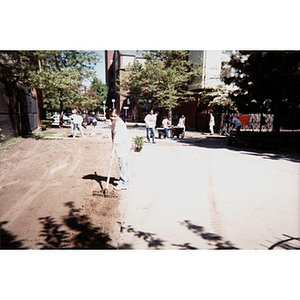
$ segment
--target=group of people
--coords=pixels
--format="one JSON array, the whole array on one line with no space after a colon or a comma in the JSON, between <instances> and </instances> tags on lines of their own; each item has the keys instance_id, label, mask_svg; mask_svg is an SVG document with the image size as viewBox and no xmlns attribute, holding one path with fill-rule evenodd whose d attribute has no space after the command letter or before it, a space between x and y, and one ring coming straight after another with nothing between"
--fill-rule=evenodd
<instances>
[{"instance_id":1,"label":"group of people","mask_svg":"<svg viewBox=\"0 0 300 300\"><path fill-rule=\"evenodd\" d=\"M150 142L152 138L152 143L155 143L155 130L157 119L157 113L153 113L155 112L152 109L146 116L144 120L146 125L146 133L147 141ZM166 115L162 121L162 125L164 129L164 138L169 140L170 136L170 130L172 123L170 119ZM177 127L184 128L185 131L185 119L186 119L184 115L182 115L179 120L177 126Z\"/></svg>"},{"instance_id":2,"label":"group of people","mask_svg":"<svg viewBox=\"0 0 300 300\"><path fill-rule=\"evenodd\" d=\"M128 186L130 178L129 165L129 157L131 146L131 139L129 134L125 123L122 119L118 110L113 108L110 112L111 130L111 135L113 147L112 146L111 160L116 156L118 158L118 162L120 174L119 182L117 186L114 187L115 190L126 190ZM144 120L146 125L147 140L150 142L151 139L154 144L155 142L155 130L157 119L157 114L155 114L153 110L151 110L146 116ZM81 125L84 119L74 110L71 117L73 124L73 137L75 136L78 129L81 133L83 137L84 135ZM169 138L169 131L171 124L169 117L165 117L162 122L162 124L165 130L165 139ZM186 116L182 115L179 120L177 126L185 129L185 117ZM209 122L211 133L213 133L214 119L212 112L210 112L210 120ZM237 118L233 118L233 122L237 128L237 132L239 132L241 127L241 122Z\"/></svg>"},{"instance_id":3,"label":"group of people","mask_svg":"<svg viewBox=\"0 0 300 300\"><path fill-rule=\"evenodd\" d=\"M237 136L241 133L240 132L242 125L241 121L237 118L237 115L235 115L235 116L231 118L231 121L234 126L236 129L236 134ZM210 111L209 114L210 115L209 122L209 126L210 134L213 135L214 133L215 119L212 111Z\"/></svg>"},{"instance_id":4,"label":"group of people","mask_svg":"<svg viewBox=\"0 0 300 300\"><path fill-rule=\"evenodd\" d=\"M112 139L113 147L111 155L111 160L115 155L118 159L118 162L120 174L119 182L117 186L114 187L115 190L126 190L128 186L130 178L129 163L129 157L131 146L131 140L125 123L122 119L118 110L113 108L110 112L111 130L111 135ZM157 119L157 114L151 109L149 113L144 119L146 127L147 140L155 143L155 130ZM162 123L166 131L165 139L169 137L169 129L171 125L171 121L166 117L165 117ZM185 117L186 116L182 115L178 122L178 126L185 128Z\"/></svg>"},{"instance_id":5,"label":"group of people","mask_svg":"<svg viewBox=\"0 0 300 300\"><path fill-rule=\"evenodd\" d=\"M83 115L79 114L79 112L75 109L72 110L72 115L70 116L71 122L72 137L75 138L77 134L78 130L83 138L85 135L83 131L83 127L86 128L86 124L87 125L91 124L94 128L97 126L97 120L95 117L87 115L84 111Z\"/></svg>"}]
</instances>

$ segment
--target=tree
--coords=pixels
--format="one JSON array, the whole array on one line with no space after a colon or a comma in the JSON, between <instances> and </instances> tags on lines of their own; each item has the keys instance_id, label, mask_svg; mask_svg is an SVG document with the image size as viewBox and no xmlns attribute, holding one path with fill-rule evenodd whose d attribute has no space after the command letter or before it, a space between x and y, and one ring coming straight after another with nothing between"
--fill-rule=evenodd
<instances>
[{"instance_id":1,"label":"tree","mask_svg":"<svg viewBox=\"0 0 300 300\"><path fill-rule=\"evenodd\" d=\"M234 83L239 89L233 93L232 97L235 99L240 111L261 111L265 109L272 110L275 118L274 122L275 126L275 131L279 133L281 113L287 108L294 108L299 107L300 103L300 51L239 51L230 59L229 66L232 68L233 72L223 78L224 82L228 84ZM264 104L266 99L271 99L270 106L265 108Z\"/></svg>"},{"instance_id":2,"label":"tree","mask_svg":"<svg viewBox=\"0 0 300 300\"><path fill-rule=\"evenodd\" d=\"M190 100L193 95L193 93L188 90L188 86L194 78L195 74L192 69L191 63L188 59L188 51L148 51L143 54L146 61L144 65L138 62L136 62L128 68L129 75L122 88L130 91L130 99L140 104L146 104L148 100L152 101L152 107L161 107L167 109L171 118L172 113L172 109L178 106L181 102Z\"/></svg>"},{"instance_id":3,"label":"tree","mask_svg":"<svg viewBox=\"0 0 300 300\"><path fill-rule=\"evenodd\" d=\"M222 112L224 111L227 113L231 111L235 111L238 109L237 108L234 103L230 97L230 91L225 88L222 87L213 89L207 90L205 90L200 93L201 94L201 98L204 102L208 109L209 108L213 109L214 111L218 111Z\"/></svg>"},{"instance_id":4,"label":"tree","mask_svg":"<svg viewBox=\"0 0 300 300\"><path fill-rule=\"evenodd\" d=\"M105 108L105 104L103 103L106 103L108 94L108 89L107 87L99 78L95 77L92 82L90 87L91 91L97 95L99 101L98 105L100 110L101 109L104 110Z\"/></svg>"},{"instance_id":5,"label":"tree","mask_svg":"<svg viewBox=\"0 0 300 300\"><path fill-rule=\"evenodd\" d=\"M58 110L62 111L72 105L80 107L88 100L87 95L80 90L82 83L85 79L91 78L94 74L93 70L94 66L99 58L97 53L92 51L77 51L70 50L66 51L0 51L0 78L4 83L16 85L21 84L32 89L39 89L43 91L44 108L51 110Z\"/></svg>"}]
</instances>

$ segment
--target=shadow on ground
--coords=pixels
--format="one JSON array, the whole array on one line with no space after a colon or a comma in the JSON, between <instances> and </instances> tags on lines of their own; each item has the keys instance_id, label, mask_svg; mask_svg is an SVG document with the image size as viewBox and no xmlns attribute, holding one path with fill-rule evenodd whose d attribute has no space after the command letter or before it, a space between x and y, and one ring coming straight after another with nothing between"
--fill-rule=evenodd
<instances>
[{"instance_id":1,"label":"shadow on ground","mask_svg":"<svg viewBox=\"0 0 300 300\"><path fill-rule=\"evenodd\" d=\"M18 241L17 236L10 232L2 226L8 223L7 221L2 221L4 222L0 222L0 249L12 250L13 249L27 249L27 248L23 246L23 240L19 240Z\"/></svg>"},{"instance_id":2,"label":"shadow on ground","mask_svg":"<svg viewBox=\"0 0 300 300\"><path fill-rule=\"evenodd\" d=\"M224 240L220 235L213 233L205 232L205 227L193 224L189 219L179 223L184 226L198 236L208 242L208 245L212 247L212 249L217 250L237 250L240 248L235 247L233 243L229 241ZM148 249L163 249L165 246L165 241L157 236L155 233L143 232L135 229L129 224L126 228L120 222L121 232L132 233L136 237L144 240L147 245ZM195 247L187 242L188 243L178 244L172 243L171 245L179 249L186 250L196 250L200 248ZM127 243L118 245L118 249L134 249L132 245Z\"/></svg>"},{"instance_id":3,"label":"shadow on ground","mask_svg":"<svg viewBox=\"0 0 300 300\"><path fill-rule=\"evenodd\" d=\"M152 249L156 249L157 250L162 248L160 247L164 247L164 243L165 241L161 239L156 237L156 234L148 232L144 232L135 230L131 225L128 225L127 228L123 227L121 223L119 221L120 228L121 234L125 229L128 233L132 233L135 236L139 238L144 240L147 244L148 248ZM123 244L119 246L118 249L134 249L131 244Z\"/></svg>"},{"instance_id":4,"label":"shadow on ground","mask_svg":"<svg viewBox=\"0 0 300 300\"><path fill-rule=\"evenodd\" d=\"M69 212L67 216L64 217L62 222L58 222L54 217L49 216L38 218L43 227L39 235L40 242L37 245L39 249L117 249L110 244L111 240L109 236L101 231L101 227L95 227L91 222L88 216L81 213L82 209L76 208L73 202L68 202L64 205L69 208ZM18 240L17 236L2 227L9 222L4 222L0 222L0 249L29 249L23 246L23 240Z\"/></svg>"},{"instance_id":5,"label":"shadow on ground","mask_svg":"<svg viewBox=\"0 0 300 300\"><path fill-rule=\"evenodd\" d=\"M104 181L106 183L108 177L102 176L97 174L97 172L94 172L94 174L89 174L82 177L82 179L93 180L99 183L100 187L100 190L102 190L104 189L103 184ZM109 183L113 185L116 185L115 182L117 179L114 177L110 177Z\"/></svg>"},{"instance_id":6,"label":"shadow on ground","mask_svg":"<svg viewBox=\"0 0 300 300\"><path fill-rule=\"evenodd\" d=\"M213 149L227 149L255 156L259 156L265 159L280 160L282 159L294 162L300 162L300 154L292 151L279 151L263 150L252 148L240 147L228 145L227 141L227 137L214 135L210 136L208 136L197 138L193 138L189 137L180 139L176 139L176 142L187 145L206 148Z\"/></svg>"},{"instance_id":7,"label":"shadow on ground","mask_svg":"<svg viewBox=\"0 0 300 300\"><path fill-rule=\"evenodd\" d=\"M81 209L76 208L73 202L68 202L64 204L69 208L69 214L63 218L63 223L60 223L50 216L39 218L40 221L43 226L43 230L41 231L40 236L44 241L38 244L43 249L116 249L110 244L111 240L108 235L107 235L102 232L100 227L94 227L87 215L81 214Z\"/></svg>"}]
</instances>

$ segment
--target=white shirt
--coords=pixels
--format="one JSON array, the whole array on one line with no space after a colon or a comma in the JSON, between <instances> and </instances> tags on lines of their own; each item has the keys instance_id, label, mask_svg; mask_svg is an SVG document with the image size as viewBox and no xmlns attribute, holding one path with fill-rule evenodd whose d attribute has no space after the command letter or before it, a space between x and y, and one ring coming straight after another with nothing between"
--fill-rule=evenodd
<instances>
[{"instance_id":1,"label":"white shirt","mask_svg":"<svg viewBox=\"0 0 300 300\"><path fill-rule=\"evenodd\" d=\"M168 119L166 117L162 122L163 127L165 128L169 128L169 123L170 123Z\"/></svg>"},{"instance_id":2,"label":"white shirt","mask_svg":"<svg viewBox=\"0 0 300 300\"><path fill-rule=\"evenodd\" d=\"M216 125L215 124L215 120L213 114L210 114L210 119L209 124L212 126Z\"/></svg>"},{"instance_id":3,"label":"white shirt","mask_svg":"<svg viewBox=\"0 0 300 300\"><path fill-rule=\"evenodd\" d=\"M130 151L131 146L131 142L126 125L121 118L118 118L115 124L112 124L112 133L113 143L115 148L116 154L119 157L123 157L128 155Z\"/></svg>"},{"instance_id":4,"label":"white shirt","mask_svg":"<svg viewBox=\"0 0 300 300\"><path fill-rule=\"evenodd\" d=\"M185 118L180 118L178 123L177 126L178 127L185 128Z\"/></svg>"},{"instance_id":5,"label":"white shirt","mask_svg":"<svg viewBox=\"0 0 300 300\"><path fill-rule=\"evenodd\" d=\"M76 114L72 114L70 117L73 123L75 124L79 124L81 125L83 121L83 119L81 115Z\"/></svg>"},{"instance_id":6,"label":"white shirt","mask_svg":"<svg viewBox=\"0 0 300 300\"><path fill-rule=\"evenodd\" d=\"M156 124L156 120L157 118L156 114L148 114L145 118L144 120L146 124L146 127L151 128L155 128Z\"/></svg>"}]
</instances>

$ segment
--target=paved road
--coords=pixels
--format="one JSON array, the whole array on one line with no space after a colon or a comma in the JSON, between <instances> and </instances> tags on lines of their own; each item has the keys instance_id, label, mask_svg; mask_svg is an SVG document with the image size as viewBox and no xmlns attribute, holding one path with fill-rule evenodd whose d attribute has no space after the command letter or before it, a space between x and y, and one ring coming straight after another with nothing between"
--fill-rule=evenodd
<instances>
[{"instance_id":1,"label":"paved road","mask_svg":"<svg viewBox=\"0 0 300 300\"><path fill-rule=\"evenodd\" d=\"M197 137L183 139L173 141L157 140L157 144L146 143L141 153L132 153L131 162L131 172L132 178L130 190L122 192L121 209L123 216L122 230L119 241L119 248L136 249L261 249L267 249L277 238L282 238L283 233L300 236L299 215L299 160L272 154L231 148L227 147L225 140L215 137L197 135Z\"/></svg>"}]
</instances>

